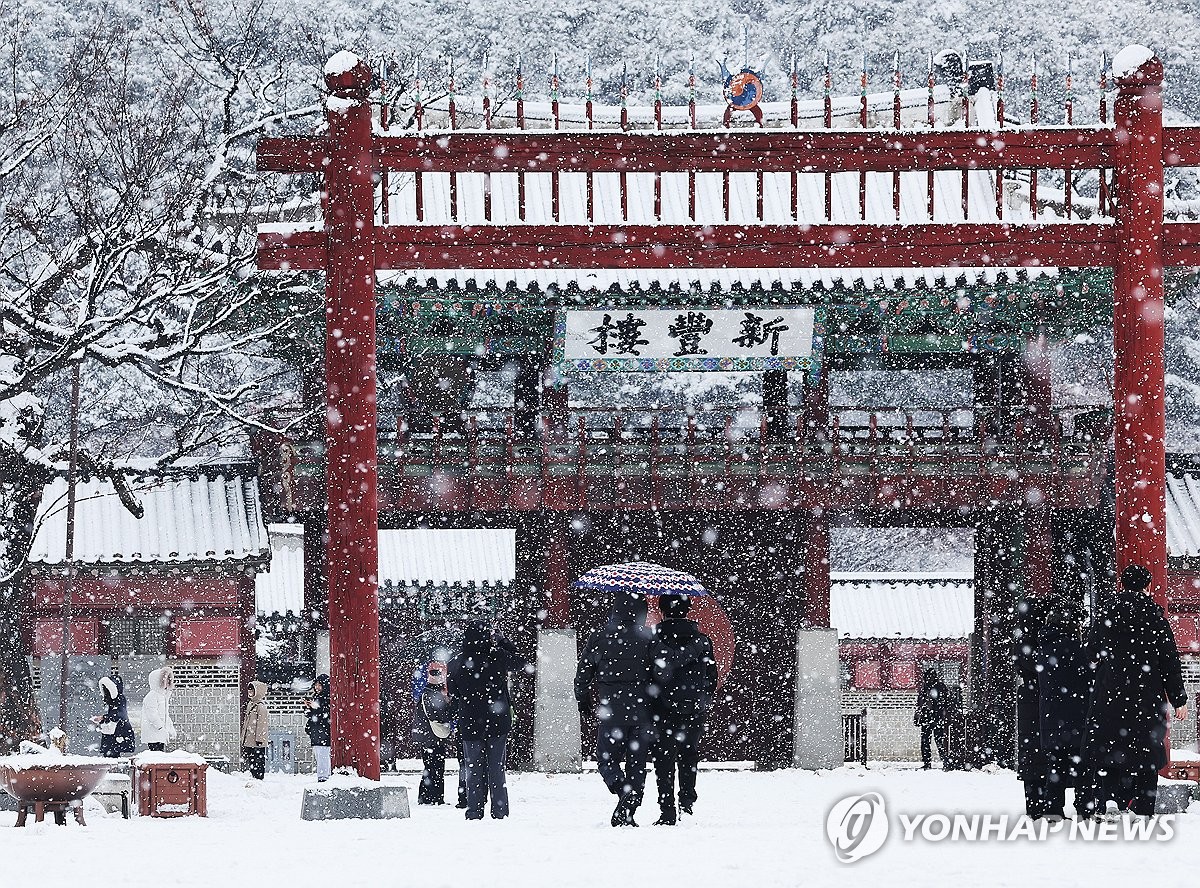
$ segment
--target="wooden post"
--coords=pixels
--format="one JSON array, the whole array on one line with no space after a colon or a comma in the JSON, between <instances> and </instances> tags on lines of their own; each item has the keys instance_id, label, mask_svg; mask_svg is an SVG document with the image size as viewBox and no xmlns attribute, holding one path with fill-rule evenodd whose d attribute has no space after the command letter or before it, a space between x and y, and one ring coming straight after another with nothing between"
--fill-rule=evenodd
<instances>
[{"instance_id":1,"label":"wooden post","mask_svg":"<svg viewBox=\"0 0 1200 888\"><path fill-rule=\"evenodd\" d=\"M830 535L828 517L817 510L809 515L804 521L804 544L803 562L805 595L804 602L804 625L810 628L828 627L830 623Z\"/></svg>"},{"instance_id":2,"label":"wooden post","mask_svg":"<svg viewBox=\"0 0 1200 888\"><path fill-rule=\"evenodd\" d=\"M1049 504L1042 504L1026 510L1025 518L1026 550L1025 554L1026 586L1028 593L1032 596L1048 596L1053 590L1053 537Z\"/></svg>"},{"instance_id":3,"label":"wooden post","mask_svg":"<svg viewBox=\"0 0 1200 888\"><path fill-rule=\"evenodd\" d=\"M1154 601L1166 606L1166 562L1164 365L1163 186L1162 62L1151 54L1134 70L1122 70L1122 56L1140 50L1136 47L1125 50L1113 61L1119 91L1114 107L1117 142L1117 158L1119 246L1114 298L1114 391L1116 558L1118 574L1129 563L1140 563L1152 572Z\"/></svg>"},{"instance_id":4,"label":"wooden post","mask_svg":"<svg viewBox=\"0 0 1200 888\"><path fill-rule=\"evenodd\" d=\"M326 330L325 350L327 437L326 481L328 536L325 559L331 639L332 764L354 768L364 779L380 779L378 562L378 525L375 336L374 201L369 67L349 53L338 53L326 67L329 161L324 172L327 201Z\"/></svg>"}]
</instances>

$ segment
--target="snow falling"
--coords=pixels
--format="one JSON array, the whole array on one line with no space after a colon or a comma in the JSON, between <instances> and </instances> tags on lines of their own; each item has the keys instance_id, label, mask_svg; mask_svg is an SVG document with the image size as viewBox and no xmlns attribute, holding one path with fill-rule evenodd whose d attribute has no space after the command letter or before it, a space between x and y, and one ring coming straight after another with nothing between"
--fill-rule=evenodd
<instances>
[{"instance_id":1,"label":"snow falling","mask_svg":"<svg viewBox=\"0 0 1200 888\"><path fill-rule=\"evenodd\" d=\"M1015 12L985 4L708 4L416 5L94 2L5 5L0 127L0 822L0 869L21 885L91 876L101 864L129 884L597 884L834 884L860 873L883 884L1073 882L1083 873L1135 880L1192 833L1200 771L1194 696L1200 682L1200 237L1200 85L1196 12L1170 0L1087 11L1042 2Z\"/></svg>"}]
</instances>

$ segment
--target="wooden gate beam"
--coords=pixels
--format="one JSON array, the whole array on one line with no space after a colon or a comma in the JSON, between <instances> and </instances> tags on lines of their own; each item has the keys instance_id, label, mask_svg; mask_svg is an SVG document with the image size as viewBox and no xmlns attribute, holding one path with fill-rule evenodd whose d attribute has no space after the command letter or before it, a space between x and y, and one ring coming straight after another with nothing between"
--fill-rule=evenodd
<instances>
[{"instance_id":1,"label":"wooden gate beam","mask_svg":"<svg viewBox=\"0 0 1200 888\"><path fill-rule=\"evenodd\" d=\"M511 226L395 225L376 228L375 259L378 270L527 268L642 269L757 267L789 268L906 267L1076 267L1114 265L1118 235L1114 225L1057 223L1015 225L1011 224L930 224L904 225L591 225L515 225ZM325 267L325 233L313 230L286 232L265 230L258 235L258 264L263 269L319 270Z\"/></svg>"}]
</instances>

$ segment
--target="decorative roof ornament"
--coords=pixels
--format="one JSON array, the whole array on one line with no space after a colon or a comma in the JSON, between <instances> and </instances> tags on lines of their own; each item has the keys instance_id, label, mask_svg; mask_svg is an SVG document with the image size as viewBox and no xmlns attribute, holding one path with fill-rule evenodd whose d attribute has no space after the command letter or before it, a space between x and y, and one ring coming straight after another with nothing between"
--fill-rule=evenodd
<instances>
[{"instance_id":1,"label":"decorative roof ornament","mask_svg":"<svg viewBox=\"0 0 1200 888\"><path fill-rule=\"evenodd\" d=\"M718 63L722 80L722 91L728 106L724 118L724 125L729 127L734 111L746 111L752 114L759 126L764 126L763 111L758 107L763 98L764 90L761 73L751 68L747 63L736 75L728 69L726 62L723 60Z\"/></svg>"}]
</instances>

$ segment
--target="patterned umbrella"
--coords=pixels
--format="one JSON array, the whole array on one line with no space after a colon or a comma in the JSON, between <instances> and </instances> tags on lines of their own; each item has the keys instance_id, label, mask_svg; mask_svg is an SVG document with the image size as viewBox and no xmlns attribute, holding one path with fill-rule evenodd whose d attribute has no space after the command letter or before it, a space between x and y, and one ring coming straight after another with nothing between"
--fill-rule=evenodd
<instances>
[{"instance_id":1,"label":"patterned umbrella","mask_svg":"<svg viewBox=\"0 0 1200 888\"><path fill-rule=\"evenodd\" d=\"M629 562L621 564L601 566L585 572L574 584L574 588L607 593L641 593L653 596L668 594L695 596L704 596L708 594L699 581L692 575L649 562Z\"/></svg>"}]
</instances>

